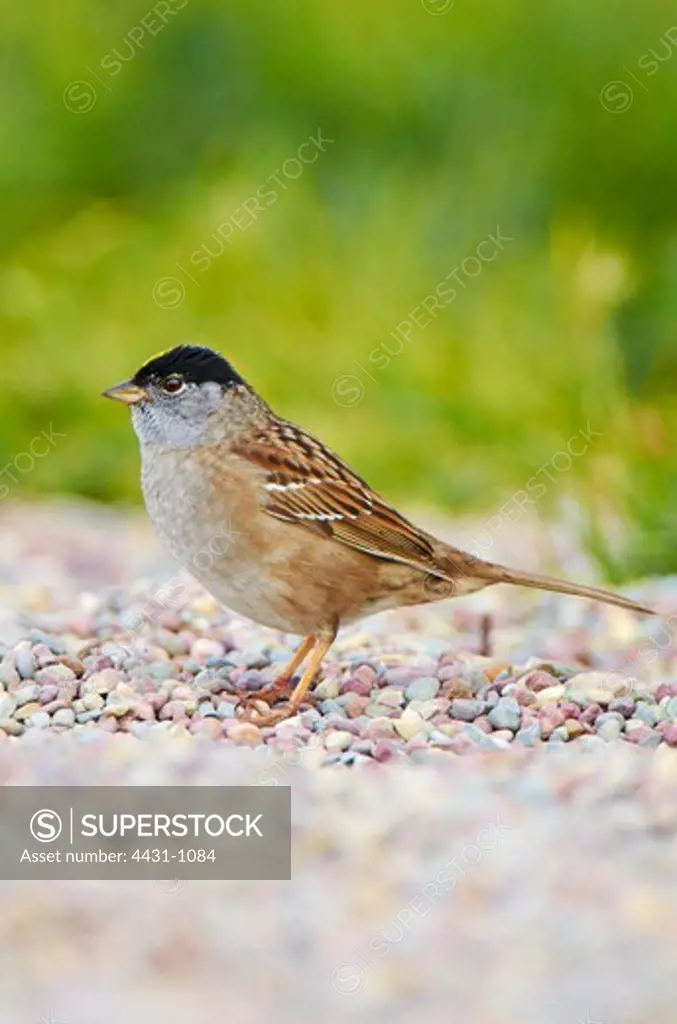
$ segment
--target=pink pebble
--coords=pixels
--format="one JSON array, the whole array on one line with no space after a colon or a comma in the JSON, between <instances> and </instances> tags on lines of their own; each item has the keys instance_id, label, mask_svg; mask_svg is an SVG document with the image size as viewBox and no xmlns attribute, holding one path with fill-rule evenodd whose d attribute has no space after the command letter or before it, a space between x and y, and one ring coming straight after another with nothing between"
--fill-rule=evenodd
<instances>
[{"instance_id":1,"label":"pink pebble","mask_svg":"<svg viewBox=\"0 0 677 1024\"><path fill-rule=\"evenodd\" d=\"M580 721L584 724L589 725L593 725L597 718L602 712L602 710L599 704L593 703L594 704L587 705L580 714Z\"/></svg>"},{"instance_id":2,"label":"pink pebble","mask_svg":"<svg viewBox=\"0 0 677 1024\"><path fill-rule=\"evenodd\" d=\"M225 647L220 641L212 640L208 638L198 638L193 644L190 651L191 657L200 664L204 665L207 660L213 657L221 658L225 653Z\"/></svg>"},{"instance_id":3,"label":"pink pebble","mask_svg":"<svg viewBox=\"0 0 677 1024\"><path fill-rule=\"evenodd\" d=\"M558 684L558 680L550 674L540 670L536 670L531 672L520 680L521 684L534 692L537 692Z\"/></svg>"},{"instance_id":4,"label":"pink pebble","mask_svg":"<svg viewBox=\"0 0 677 1024\"><path fill-rule=\"evenodd\" d=\"M228 738L238 745L254 746L258 746L262 744L262 738L260 729L252 723L246 722L235 722L227 727L227 732Z\"/></svg>"},{"instance_id":5,"label":"pink pebble","mask_svg":"<svg viewBox=\"0 0 677 1024\"><path fill-rule=\"evenodd\" d=\"M360 696L356 694L351 700L346 703L345 708L347 714L350 719L353 719L359 717L370 703L369 698L364 696Z\"/></svg>"},{"instance_id":6,"label":"pink pebble","mask_svg":"<svg viewBox=\"0 0 677 1024\"><path fill-rule=\"evenodd\" d=\"M536 700L534 692L528 689L523 689L518 687L513 693L513 695L519 704L524 707L534 704Z\"/></svg>"},{"instance_id":7,"label":"pink pebble","mask_svg":"<svg viewBox=\"0 0 677 1024\"><path fill-rule=\"evenodd\" d=\"M662 733L665 743L672 747L677 747L677 724L668 724L662 731Z\"/></svg>"},{"instance_id":8,"label":"pink pebble","mask_svg":"<svg viewBox=\"0 0 677 1024\"><path fill-rule=\"evenodd\" d=\"M185 717L185 706L180 700L173 700L165 703L159 710L158 716L160 720L176 720L179 718Z\"/></svg>"},{"instance_id":9,"label":"pink pebble","mask_svg":"<svg viewBox=\"0 0 677 1024\"><path fill-rule=\"evenodd\" d=\"M377 676L376 670L372 667L368 665L359 665L352 674L352 680L362 686L368 687L365 690L355 691L368 694L370 690L375 684Z\"/></svg>"},{"instance_id":10,"label":"pink pebble","mask_svg":"<svg viewBox=\"0 0 677 1024\"><path fill-rule=\"evenodd\" d=\"M539 714L539 719L541 734L543 738L549 737L554 730L565 723L566 717L562 710L556 706L546 706Z\"/></svg>"},{"instance_id":11,"label":"pink pebble","mask_svg":"<svg viewBox=\"0 0 677 1024\"><path fill-rule=\"evenodd\" d=\"M32 649L32 653L38 664L41 667L52 665L58 662L57 658L48 646L39 642Z\"/></svg>"},{"instance_id":12,"label":"pink pebble","mask_svg":"<svg viewBox=\"0 0 677 1024\"><path fill-rule=\"evenodd\" d=\"M145 697L145 700L156 713L168 702L168 697L166 693L157 691L152 693L148 693Z\"/></svg>"},{"instance_id":13,"label":"pink pebble","mask_svg":"<svg viewBox=\"0 0 677 1024\"><path fill-rule=\"evenodd\" d=\"M448 749L459 755L473 754L478 752L478 748L475 742L466 735L461 732L459 735L452 737L451 742Z\"/></svg>"},{"instance_id":14,"label":"pink pebble","mask_svg":"<svg viewBox=\"0 0 677 1024\"><path fill-rule=\"evenodd\" d=\"M397 752L396 744L391 740L379 740L375 742L373 754L374 759L379 762L384 762L393 758Z\"/></svg>"},{"instance_id":15,"label":"pink pebble","mask_svg":"<svg viewBox=\"0 0 677 1024\"><path fill-rule=\"evenodd\" d=\"M368 697L373 687L373 682L364 681L354 677L348 680L341 688L341 692L346 693L351 692L364 697Z\"/></svg>"},{"instance_id":16,"label":"pink pebble","mask_svg":"<svg viewBox=\"0 0 677 1024\"><path fill-rule=\"evenodd\" d=\"M493 729L486 715L482 715L474 720L473 724L487 734L493 733Z\"/></svg>"},{"instance_id":17,"label":"pink pebble","mask_svg":"<svg viewBox=\"0 0 677 1024\"><path fill-rule=\"evenodd\" d=\"M223 735L223 729L222 724L218 719L211 717L192 719L189 727L189 731L194 734L205 735L214 740L220 739Z\"/></svg>"}]
</instances>

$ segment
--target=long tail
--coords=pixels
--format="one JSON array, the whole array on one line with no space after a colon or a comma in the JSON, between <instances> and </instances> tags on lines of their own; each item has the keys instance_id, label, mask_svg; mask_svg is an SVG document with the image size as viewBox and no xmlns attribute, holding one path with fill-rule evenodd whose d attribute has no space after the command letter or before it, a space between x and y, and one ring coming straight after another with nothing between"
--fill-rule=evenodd
<instances>
[{"instance_id":1,"label":"long tail","mask_svg":"<svg viewBox=\"0 0 677 1024\"><path fill-rule=\"evenodd\" d=\"M496 564L479 560L474 566L474 571L477 576L493 583L508 583L531 588L589 598L645 614L656 614L653 610L632 600L606 590L512 569Z\"/></svg>"}]
</instances>

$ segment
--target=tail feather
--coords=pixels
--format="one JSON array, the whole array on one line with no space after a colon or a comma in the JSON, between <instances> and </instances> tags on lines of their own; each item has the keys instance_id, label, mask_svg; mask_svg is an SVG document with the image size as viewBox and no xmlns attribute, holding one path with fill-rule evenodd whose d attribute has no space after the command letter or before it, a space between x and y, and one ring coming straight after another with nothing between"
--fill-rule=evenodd
<instances>
[{"instance_id":1,"label":"tail feather","mask_svg":"<svg viewBox=\"0 0 677 1024\"><path fill-rule=\"evenodd\" d=\"M489 582L498 583L508 583L530 588L589 598L644 614L656 614L653 610L632 600L606 590L598 588L531 573L523 572L488 562L479 562L474 568L476 574Z\"/></svg>"}]
</instances>

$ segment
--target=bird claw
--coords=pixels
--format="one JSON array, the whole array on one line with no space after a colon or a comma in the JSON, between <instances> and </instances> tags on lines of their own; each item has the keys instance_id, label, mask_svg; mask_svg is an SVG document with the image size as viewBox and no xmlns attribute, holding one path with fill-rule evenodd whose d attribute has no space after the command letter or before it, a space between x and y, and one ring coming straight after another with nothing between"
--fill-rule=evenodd
<instances>
[{"instance_id":1,"label":"bird claw","mask_svg":"<svg viewBox=\"0 0 677 1024\"><path fill-rule=\"evenodd\" d=\"M298 713L299 709L289 703L283 707L276 710L269 709L265 712L256 707L256 700L249 699L241 702L237 707L238 718L242 720L261 727L273 726L284 720L292 717Z\"/></svg>"}]
</instances>

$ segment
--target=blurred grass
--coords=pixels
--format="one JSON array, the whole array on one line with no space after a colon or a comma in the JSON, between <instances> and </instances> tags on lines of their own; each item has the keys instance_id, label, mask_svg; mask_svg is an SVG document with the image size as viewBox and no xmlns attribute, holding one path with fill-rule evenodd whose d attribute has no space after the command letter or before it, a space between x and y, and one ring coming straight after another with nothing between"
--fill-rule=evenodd
<instances>
[{"instance_id":1,"label":"blurred grass","mask_svg":"<svg viewBox=\"0 0 677 1024\"><path fill-rule=\"evenodd\" d=\"M556 471L537 507L545 516L567 495L576 495L587 515L589 545L610 578L676 570L677 434L677 206L675 202L677 67L668 5L651 0L640 7L566 0L550 8L531 0L457 3L443 16L433 16L416 0L369 6L350 0L246 8L229 0L177 1L164 27L132 33L151 8L127 1L106 7L73 0L64 6L5 12L0 67L0 199L4 228L0 242L0 338L4 382L0 453L3 467L51 422L65 437L12 492L69 491L105 500L138 499L137 456L126 415L98 397L102 388L127 375L155 351L186 340L220 347L281 413L318 432L388 496L414 505L426 500L450 511L496 511L588 423L599 436L566 473ZM252 223L201 273L189 259L212 235L318 129L335 142ZM514 240L459 291L457 298L384 365L369 359L378 346L397 347L391 331L498 226ZM176 308L162 308L152 299L155 283L168 275L181 279L186 296ZM92 109L69 111L62 97L74 80L97 92ZM365 393L355 406L333 401L335 380L358 376ZM632 89L630 108L617 113L619 85L601 103L600 92L612 80Z\"/></svg>"}]
</instances>

